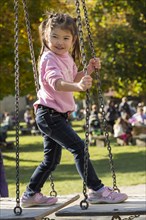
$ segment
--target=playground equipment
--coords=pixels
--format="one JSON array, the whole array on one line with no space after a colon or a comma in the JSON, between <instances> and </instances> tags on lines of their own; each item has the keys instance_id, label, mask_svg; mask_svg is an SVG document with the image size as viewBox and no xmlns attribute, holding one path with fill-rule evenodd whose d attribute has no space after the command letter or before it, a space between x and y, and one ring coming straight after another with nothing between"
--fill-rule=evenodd
<instances>
[{"instance_id":1,"label":"playground equipment","mask_svg":"<svg viewBox=\"0 0 146 220\"><path fill-rule=\"evenodd\" d=\"M132 197L126 202L122 204L112 204L89 205L87 201L87 189L86 185L87 179L87 172L88 168L87 161L88 156L89 134L89 118L90 110L89 105L90 103L89 90L87 90L86 95L86 115L85 138L85 148L84 169L83 192L83 199L80 204L62 209L62 208L75 201L79 199L79 195L71 195L60 197L58 196L59 202L53 206L41 208L35 207L27 209L22 210L20 203L19 175L19 49L18 40L19 34L18 19L18 0L14 0L15 16L15 95L16 103L15 107L16 119L16 206L14 207L14 199L6 199L2 200L2 220L11 219L41 219L48 215L53 214L51 213L56 212L56 216L91 216L111 216L112 220L117 219L121 219L120 215L133 215L125 219L129 220L136 218L140 215L146 214L145 202L143 198L139 197ZM96 56L95 52L89 23L88 18L88 14L86 6L85 0L75 0L76 11L77 17L77 21L79 32L80 46L81 52L82 62L84 69L85 74L87 74L87 64L85 51L84 46L84 40L82 28L82 21L80 9L80 2L82 3L85 21L85 25L88 33L89 44L91 51L92 57L95 58ZM99 71L95 68L96 78L97 78L98 96L102 117L102 122L103 132L105 137L105 141L109 155L110 168L111 170L113 181L113 189L119 191L116 181L116 175L114 167L113 159L105 116L104 107L104 102L102 94L101 83ZM37 71L33 46L28 12L25 0L22 0L27 31L30 51L32 61L32 65L34 74L34 79L37 92L39 87ZM55 191L53 178L52 175L50 177L52 189L50 193L51 196L57 196L57 192ZM9 213L13 206L15 216Z\"/></svg>"}]
</instances>

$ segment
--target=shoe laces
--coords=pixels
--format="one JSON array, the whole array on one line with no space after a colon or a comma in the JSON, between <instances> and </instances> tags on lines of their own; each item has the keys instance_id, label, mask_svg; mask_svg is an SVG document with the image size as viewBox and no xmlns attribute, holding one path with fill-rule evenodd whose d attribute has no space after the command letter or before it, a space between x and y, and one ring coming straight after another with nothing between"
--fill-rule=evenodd
<instances>
[{"instance_id":1,"label":"shoe laces","mask_svg":"<svg viewBox=\"0 0 146 220\"><path fill-rule=\"evenodd\" d=\"M35 196L35 200L38 200L44 197L42 193L36 193Z\"/></svg>"},{"instance_id":2,"label":"shoe laces","mask_svg":"<svg viewBox=\"0 0 146 220\"><path fill-rule=\"evenodd\" d=\"M107 197L111 197L111 198L115 196L116 193L117 195L117 192L113 191L113 189L109 187L105 187L102 193L102 197L106 198Z\"/></svg>"}]
</instances>

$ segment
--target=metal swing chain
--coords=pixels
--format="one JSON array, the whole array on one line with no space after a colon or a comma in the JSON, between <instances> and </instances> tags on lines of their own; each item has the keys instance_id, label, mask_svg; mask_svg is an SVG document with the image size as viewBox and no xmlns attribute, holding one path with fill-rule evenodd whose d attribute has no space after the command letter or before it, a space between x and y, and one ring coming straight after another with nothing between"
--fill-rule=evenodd
<instances>
[{"instance_id":1,"label":"metal swing chain","mask_svg":"<svg viewBox=\"0 0 146 220\"><path fill-rule=\"evenodd\" d=\"M36 64L34 51L32 37L30 25L28 12L26 4L26 1L24 0L22 0L24 13L26 25L27 30L28 40L30 51L31 58L32 62L32 65L34 76L35 85L36 89L36 93L38 92L39 88L38 74Z\"/></svg>"},{"instance_id":2,"label":"metal swing chain","mask_svg":"<svg viewBox=\"0 0 146 220\"><path fill-rule=\"evenodd\" d=\"M116 215L114 216L113 216L111 220L132 220L139 217L141 215L132 215L128 217L122 219L120 216Z\"/></svg>"},{"instance_id":3,"label":"metal swing chain","mask_svg":"<svg viewBox=\"0 0 146 220\"><path fill-rule=\"evenodd\" d=\"M34 50L32 38L31 29L30 24L28 11L27 7L26 2L25 0L22 0L23 3L23 7L25 19L27 31L29 46L30 52L32 63L32 65L34 76L35 85L36 89L36 93L38 92L39 88L38 73L36 65ZM52 189L51 193L50 191L50 196L55 196L56 198L57 194L57 193L54 188L54 184L52 174L50 174L50 180L51 184L50 185Z\"/></svg>"},{"instance_id":4,"label":"metal swing chain","mask_svg":"<svg viewBox=\"0 0 146 220\"><path fill-rule=\"evenodd\" d=\"M84 210L87 209L89 205L87 201L87 184L88 166L88 159L89 155L88 151L89 139L89 112L90 114L89 107L90 100L89 95L89 90L87 90L86 93L86 123L85 140L84 157L84 172L83 187L84 201L83 199L80 203L80 207ZM75 0L76 9L77 17L77 22L79 34L80 47L81 51L81 56L82 60L83 68L84 73L87 74L87 64L85 51L84 46L84 41L83 37L82 24L80 12L80 5L78 0Z\"/></svg>"},{"instance_id":5,"label":"metal swing chain","mask_svg":"<svg viewBox=\"0 0 146 220\"><path fill-rule=\"evenodd\" d=\"M123 220L132 220L136 218L140 217L140 215L132 215L126 218L120 219Z\"/></svg>"},{"instance_id":6,"label":"metal swing chain","mask_svg":"<svg viewBox=\"0 0 146 220\"><path fill-rule=\"evenodd\" d=\"M50 193L50 197L51 196L57 197L57 193L55 189L54 181L53 176L51 173L49 177L50 181L50 185L52 190Z\"/></svg>"},{"instance_id":7,"label":"metal swing chain","mask_svg":"<svg viewBox=\"0 0 146 220\"><path fill-rule=\"evenodd\" d=\"M18 14L18 0L14 0L14 4L15 20L14 25L15 23L15 33L14 40L15 38L14 48L15 48L14 52L15 58L14 56L15 64L14 68L15 70L15 109L16 127L16 206L14 209L14 213L17 215L21 215L22 211L22 209L20 206L20 197L19 180L19 46L18 42L19 38L19 31Z\"/></svg>"},{"instance_id":8,"label":"metal swing chain","mask_svg":"<svg viewBox=\"0 0 146 220\"><path fill-rule=\"evenodd\" d=\"M97 77L98 87L98 95L100 103L100 107L102 110L101 112L102 114L104 126L105 135L106 139L107 148L109 152L110 166L112 174L113 182L113 189L118 191L119 193L120 191L117 186L116 181L116 176L114 167L113 158L111 150L110 142L109 138L109 134L108 132L106 118L105 119L104 102L102 92L101 85L101 81L99 72L96 68L95 70L96 76ZM92 38L92 35L90 29L90 25L88 19L88 14L86 6L85 0L81 0L83 8L84 13L85 21L86 28L88 33L89 43L93 58L97 57L96 56L95 49L94 51L94 46ZM118 218L114 216L113 215L112 220L116 219L123 220L131 220L139 217L141 215L132 215L127 218L121 219L118 215Z\"/></svg>"},{"instance_id":9,"label":"metal swing chain","mask_svg":"<svg viewBox=\"0 0 146 220\"><path fill-rule=\"evenodd\" d=\"M110 144L109 135L108 131L107 124L105 116L104 105L104 101L102 93L101 85L101 81L100 76L98 69L95 69L95 71L97 79L98 95L100 106L102 117L102 121L104 132L105 138L105 142L107 146L107 148L109 152L109 156L110 168L112 173L113 183L113 189L118 191L119 193L120 191L117 186L116 181L116 176L114 166L112 153ZM88 33L89 43L93 58L97 57L96 56L96 55L92 38L92 35L90 29L90 25L88 19L88 12L87 12L85 0L81 0L83 8L84 13L85 21L86 28Z\"/></svg>"}]
</instances>

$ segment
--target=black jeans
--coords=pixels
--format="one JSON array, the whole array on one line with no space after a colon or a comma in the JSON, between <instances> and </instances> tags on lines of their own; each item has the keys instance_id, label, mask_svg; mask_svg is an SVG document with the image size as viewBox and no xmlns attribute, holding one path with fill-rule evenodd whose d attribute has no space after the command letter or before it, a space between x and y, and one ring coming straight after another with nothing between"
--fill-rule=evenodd
<instances>
[{"instance_id":1,"label":"black jeans","mask_svg":"<svg viewBox=\"0 0 146 220\"><path fill-rule=\"evenodd\" d=\"M60 163L62 147L66 148L68 150L72 153L74 157L77 170L82 179L84 178L84 143L81 139L73 129L67 120L67 114L60 113L46 107L40 106L37 110L36 116L36 120L38 127L43 135L44 141L44 161L37 167L32 176L29 184L25 193L31 195L35 194L36 192L40 192L42 187L52 171L54 171L57 165ZM92 165L90 159L88 159L88 166L87 183L87 187L96 190L100 189L103 185L100 179L98 178Z\"/></svg>"}]
</instances>

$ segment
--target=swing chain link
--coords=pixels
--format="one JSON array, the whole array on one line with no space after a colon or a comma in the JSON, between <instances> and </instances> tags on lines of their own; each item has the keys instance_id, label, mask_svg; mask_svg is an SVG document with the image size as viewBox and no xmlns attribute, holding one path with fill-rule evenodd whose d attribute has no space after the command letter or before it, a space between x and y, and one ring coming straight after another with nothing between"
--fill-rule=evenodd
<instances>
[{"instance_id":1,"label":"swing chain link","mask_svg":"<svg viewBox=\"0 0 146 220\"><path fill-rule=\"evenodd\" d=\"M90 111L89 107L90 101L89 94L89 90L87 90L86 93L86 119L85 136L85 140L84 157L84 174L83 187L83 191L84 199L85 200L81 201L80 206L82 209L87 209L89 205L87 201L87 186L86 188L87 183L88 167L88 160L89 154L88 154L89 136L89 117ZM80 12L80 4L78 0L75 0L76 9L77 17L77 22L79 34L80 48L81 52L81 56L82 60L83 70L85 74L86 76L87 74L87 63L85 51L84 47L84 43L82 27L82 22Z\"/></svg>"},{"instance_id":2,"label":"swing chain link","mask_svg":"<svg viewBox=\"0 0 146 220\"><path fill-rule=\"evenodd\" d=\"M30 21L29 18L28 9L26 4L26 0L22 0L24 13L26 25L27 32L28 38L28 40L30 52L32 63L32 65L34 76L35 85L36 89L36 94L39 90L39 80L36 62L35 57L33 43L31 31ZM55 196L57 196L57 192L54 189L54 184L52 174L50 174L50 179L51 181L52 191L49 193L53 195L53 192Z\"/></svg>"},{"instance_id":3,"label":"swing chain link","mask_svg":"<svg viewBox=\"0 0 146 220\"><path fill-rule=\"evenodd\" d=\"M136 218L140 217L140 215L132 215L128 217L121 220L132 220Z\"/></svg>"},{"instance_id":4,"label":"swing chain link","mask_svg":"<svg viewBox=\"0 0 146 220\"><path fill-rule=\"evenodd\" d=\"M36 93L38 92L39 88L38 74L36 64L34 50L33 46L33 42L32 37L30 24L28 11L27 7L26 2L25 0L22 0L24 13L26 25L27 30L28 40L30 51L31 59L32 61L32 65L34 76L35 85L36 89Z\"/></svg>"},{"instance_id":5,"label":"swing chain link","mask_svg":"<svg viewBox=\"0 0 146 220\"><path fill-rule=\"evenodd\" d=\"M119 215L114 215L111 220L117 220L115 219L120 220L132 220L139 217L141 215L132 215L128 217L122 219Z\"/></svg>"},{"instance_id":6,"label":"swing chain link","mask_svg":"<svg viewBox=\"0 0 146 220\"><path fill-rule=\"evenodd\" d=\"M14 24L15 26L14 30L15 32L14 41L15 39L14 48L14 58L15 64L14 68L15 72L15 109L16 127L16 206L14 209L15 216L16 215L21 215L22 211L22 209L20 206L20 201L19 196L20 198L19 180L19 128L20 130L19 123L19 46L18 42L19 38L19 30L18 13L18 0L14 0L14 6L15 20Z\"/></svg>"},{"instance_id":7,"label":"swing chain link","mask_svg":"<svg viewBox=\"0 0 146 220\"><path fill-rule=\"evenodd\" d=\"M102 117L102 123L105 137L105 144L107 147L109 154L109 158L110 168L112 173L113 183L113 189L118 191L119 193L120 191L117 186L116 181L116 176L114 167L113 158L113 157L110 144L109 135L108 131L107 124L105 116L106 116L104 109L104 101L102 93L101 85L101 81L99 71L98 69L95 69L97 83L98 93L98 97L100 105L100 110ZM85 25L88 33L89 43L93 58L97 57L94 49L94 45L93 43L90 25L88 19L88 15L85 0L81 0L84 13L85 21Z\"/></svg>"},{"instance_id":8,"label":"swing chain link","mask_svg":"<svg viewBox=\"0 0 146 220\"><path fill-rule=\"evenodd\" d=\"M57 192L55 191L55 187L53 179L53 176L51 174L49 178L50 178L50 183L51 181L50 185L52 190L50 193L50 197L51 196L57 197Z\"/></svg>"},{"instance_id":9,"label":"swing chain link","mask_svg":"<svg viewBox=\"0 0 146 220\"><path fill-rule=\"evenodd\" d=\"M88 19L88 14L86 6L85 0L81 0L84 13L85 23L88 34L90 49L91 49L92 57L95 58L96 56L95 49L94 51L94 46L92 38L91 30L90 29L90 25Z\"/></svg>"}]
</instances>

